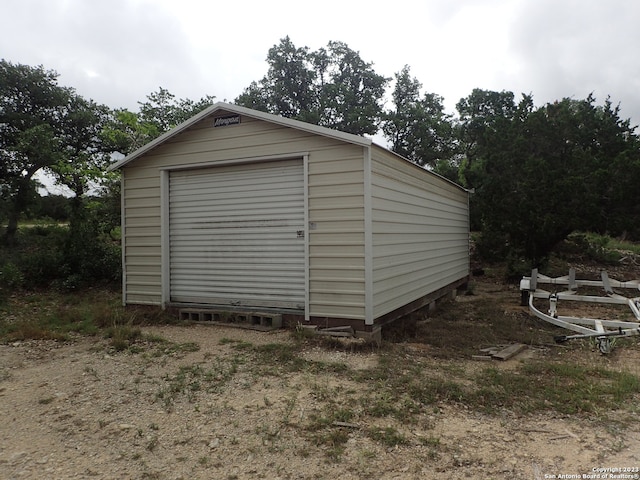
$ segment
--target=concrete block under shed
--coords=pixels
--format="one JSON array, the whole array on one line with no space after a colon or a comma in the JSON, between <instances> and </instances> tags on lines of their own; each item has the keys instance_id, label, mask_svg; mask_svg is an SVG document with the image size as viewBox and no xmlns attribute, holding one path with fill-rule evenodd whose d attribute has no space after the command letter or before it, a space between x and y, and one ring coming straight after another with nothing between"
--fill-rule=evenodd
<instances>
[{"instance_id":1,"label":"concrete block under shed","mask_svg":"<svg viewBox=\"0 0 640 480\"><path fill-rule=\"evenodd\" d=\"M283 324L282 314L275 313L236 311L219 311L208 309L187 308L179 310L179 318L182 320L231 326L261 330L273 330L282 328Z\"/></svg>"}]
</instances>

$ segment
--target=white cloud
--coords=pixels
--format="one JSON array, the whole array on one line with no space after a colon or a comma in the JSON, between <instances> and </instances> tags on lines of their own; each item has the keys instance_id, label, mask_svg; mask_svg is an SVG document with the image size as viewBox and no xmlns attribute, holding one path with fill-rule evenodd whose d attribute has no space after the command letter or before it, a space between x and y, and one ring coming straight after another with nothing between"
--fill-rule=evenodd
<instances>
[{"instance_id":1,"label":"white cloud","mask_svg":"<svg viewBox=\"0 0 640 480\"><path fill-rule=\"evenodd\" d=\"M520 75L513 79L513 87L532 91L538 104L566 97L584 98L592 91L600 103L609 95L615 103L621 102L623 115L634 117L636 122L640 121L640 100L637 95L640 85L640 65L635 60L635 46L640 44L640 31L637 26L640 15L640 4L623 0L612 0L607 2L541 0L524 3L521 12L510 27L511 55L521 60L523 67Z\"/></svg>"},{"instance_id":2,"label":"white cloud","mask_svg":"<svg viewBox=\"0 0 640 480\"><path fill-rule=\"evenodd\" d=\"M179 97L196 99L208 94L231 101L253 80L259 80L267 71L265 60L269 48L288 34L296 45L317 49L333 40L343 41L373 65L378 73L391 77L406 64L428 91L442 95L450 112L459 99L470 94L473 88L532 93L537 104L564 97L584 98L592 91L601 102L609 94L614 102L621 102L623 114L640 121L640 65L636 60L635 46L640 44L640 4L623 0L596 1L556 0L486 0L360 1L328 0L311 4L288 0L228 2L188 0L4 0L0 28L0 54L12 62L43 66L59 71L61 84L75 87L79 93L112 107L137 108L136 103L161 86Z\"/></svg>"}]
</instances>

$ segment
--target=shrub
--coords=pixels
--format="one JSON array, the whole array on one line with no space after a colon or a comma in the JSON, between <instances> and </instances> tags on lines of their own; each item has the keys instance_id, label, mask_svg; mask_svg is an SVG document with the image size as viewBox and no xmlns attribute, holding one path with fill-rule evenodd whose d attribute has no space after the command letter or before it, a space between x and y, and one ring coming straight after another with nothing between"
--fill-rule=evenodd
<instances>
[{"instance_id":1,"label":"shrub","mask_svg":"<svg viewBox=\"0 0 640 480\"><path fill-rule=\"evenodd\" d=\"M34 288L48 286L62 275L63 265L62 247L68 231L63 227L39 225L40 226L19 229L16 239L16 246L10 248L6 247L0 251L0 283L5 289Z\"/></svg>"},{"instance_id":2,"label":"shrub","mask_svg":"<svg viewBox=\"0 0 640 480\"><path fill-rule=\"evenodd\" d=\"M609 236L589 233L572 233L563 244L562 250L569 253L576 253L584 256L593 261L604 264L615 265L619 262L621 255L611 247L612 240Z\"/></svg>"},{"instance_id":3,"label":"shrub","mask_svg":"<svg viewBox=\"0 0 640 480\"><path fill-rule=\"evenodd\" d=\"M119 246L103 235L95 235L91 230L91 226L85 226L81 229L87 231L71 230L69 238L64 253L65 269L68 274L66 278L73 284L81 284L102 281L112 282L117 281L121 278L121 251Z\"/></svg>"},{"instance_id":4,"label":"shrub","mask_svg":"<svg viewBox=\"0 0 640 480\"><path fill-rule=\"evenodd\" d=\"M121 252L119 242L112 238L111 233L113 226L108 222L104 222L101 216L101 209L94 204L89 203L85 208L78 210L72 218L69 230L69 235L64 247L65 267L71 284L96 282L103 281L111 282L118 281L121 277Z\"/></svg>"},{"instance_id":5,"label":"shrub","mask_svg":"<svg viewBox=\"0 0 640 480\"><path fill-rule=\"evenodd\" d=\"M113 237L114 226L112 221L105 221L101 208L94 208L90 206L81 206L76 212L69 226L48 225L40 224L30 227L20 228L17 233L15 245L0 247L0 296L6 296L7 291L19 288L46 288L51 286L66 290L75 290L97 282L112 283L119 281L121 277L121 254L119 239Z\"/></svg>"},{"instance_id":6,"label":"shrub","mask_svg":"<svg viewBox=\"0 0 640 480\"><path fill-rule=\"evenodd\" d=\"M8 262L0 268L0 288L4 288L11 289L20 288L24 283L24 275L16 265L12 262Z\"/></svg>"},{"instance_id":7,"label":"shrub","mask_svg":"<svg viewBox=\"0 0 640 480\"><path fill-rule=\"evenodd\" d=\"M45 244L38 248L24 253L20 261L21 263L21 269L25 278L25 286L29 288L46 287L62 276L64 269L64 260L62 251L53 245L49 249Z\"/></svg>"}]
</instances>

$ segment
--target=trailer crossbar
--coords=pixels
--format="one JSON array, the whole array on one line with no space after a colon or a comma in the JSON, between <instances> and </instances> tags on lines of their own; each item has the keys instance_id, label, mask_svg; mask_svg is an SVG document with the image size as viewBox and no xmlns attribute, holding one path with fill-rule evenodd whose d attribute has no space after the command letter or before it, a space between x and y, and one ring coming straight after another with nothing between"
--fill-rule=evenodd
<instances>
[{"instance_id":1,"label":"trailer crossbar","mask_svg":"<svg viewBox=\"0 0 640 480\"><path fill-rule=\"evenodd\" d=\"M530 277L523 277L520 284L520 288L524 305L528 304L530 313L539 318L551 324L576 332L576 334L556 336L555 340L560 343L579 338L594 338L602 354L609 353L612 346L611 339L618 337L624 337L640 335L640 297L628 297L615 292L613 288L631 290L640 288L640 281L636 280L623 282L609 278L605 271L601 272L601 281L575 279L575 270L571 269L568 276L554 278L539 274L535 268ZM589 303L620 305L628 305L637 322L630 321L599 319L558 315L557 307L559 300L579 301ZM604 290L604 295L578 295L577 290L579 286L600 287ZM539 288L538 284L561 285L567 285L569 290L558 292L552 292ZM546 313L537 308L534 303L535 298L549 299L549 309Z\"/></svg>"}]
</instances>

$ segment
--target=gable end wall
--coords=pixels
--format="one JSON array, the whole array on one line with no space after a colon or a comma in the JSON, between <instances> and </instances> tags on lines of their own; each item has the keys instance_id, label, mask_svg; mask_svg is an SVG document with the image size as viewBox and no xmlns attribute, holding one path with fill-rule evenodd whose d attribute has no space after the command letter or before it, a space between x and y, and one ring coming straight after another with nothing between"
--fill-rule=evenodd
<instances>
[{"instance_id":1,"label":"gable end wall","mask_svg":"<svg viewBox=\"0 0 640 480\"><path fill-rule=\"evenodd\" d=\"M341 317L364 320L364 256L363 147L338 140L242 116L242 124L218 128L212 128L213 118L205 119L128 164L122 168L124 289L124 303L162 305L162 246L161 169L246 159L285 155L304 152L308 155L308 212L309 224L306 232L309 255L309 314L314 317Z\"/></svg>"}]
</instances>

